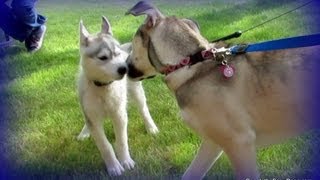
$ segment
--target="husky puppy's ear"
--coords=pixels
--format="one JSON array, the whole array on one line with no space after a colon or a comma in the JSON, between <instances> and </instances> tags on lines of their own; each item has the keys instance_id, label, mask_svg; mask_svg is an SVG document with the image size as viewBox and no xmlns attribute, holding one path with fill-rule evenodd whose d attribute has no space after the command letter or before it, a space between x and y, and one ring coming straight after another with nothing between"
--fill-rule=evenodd
<instances>
[{"instance_id":1,"label":"husky puppy's ear","mask_svg":"<svg viewBox=\"0 0 320 180\"><path fill-rule=\"evenodd\" d=\"M147 17L145 21L145 24L150 28L154 27L156 24L157 20L164 18L164 17L160 11L148 1L140 1L133 7L126 12L126 15L131 14L135 16L139 16L145 14L147 15Z\"/></svg>"},{"instance_id":2,"label":"husky puppy's ear","mask_svg":"<svg viewBox=\"0 0 320 180\"><path fill-rule=\"evenodd\" d=\"M102 16L102 22L101 29L101 33L108 34L112 35L112 31L111 26L108 20L105 16Z\"/></svg>"},{"instance_id":3,"label":"husky puppy's ear","mask_svg":"<svg viewBox=\"0 0 320 180\"><path fill-rule=\"evenodd\" d=\"M88 46L88 41L89 33L83 24L83 22L81 19L79 24L80 32L80 44L86 46Z\"/></svg>"}]
</instances>

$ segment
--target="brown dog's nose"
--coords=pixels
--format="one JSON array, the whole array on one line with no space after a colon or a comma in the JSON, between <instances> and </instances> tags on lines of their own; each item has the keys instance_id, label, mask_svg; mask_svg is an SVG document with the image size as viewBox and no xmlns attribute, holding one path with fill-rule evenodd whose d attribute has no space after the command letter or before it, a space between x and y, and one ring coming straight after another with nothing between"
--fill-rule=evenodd
<instances>
[{"instance_id":1,"label":"brown dog's nose","mask_svg":"<svg viewBox=\"0 0 320 180\"><path fill-rule=\"evenodd\" d=\"M123 75L127 73L127 67L123 66L121 67L119 67L118 70L117 70L120 75Z\"/></svg>"}]
</instances>

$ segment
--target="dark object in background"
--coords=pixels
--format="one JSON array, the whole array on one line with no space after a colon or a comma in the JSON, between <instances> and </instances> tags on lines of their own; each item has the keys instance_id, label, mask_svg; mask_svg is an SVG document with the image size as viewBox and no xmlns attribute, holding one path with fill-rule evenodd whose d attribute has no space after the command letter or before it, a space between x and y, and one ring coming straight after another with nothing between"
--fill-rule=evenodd
<instances>
[{"instance_id":1,"label":"dark object in background","mask_svg":"<svg viewBox=\"0 0 320 180\"><path fill-rule=\"evenodd\" d=\"M14 40L9 36L4 33L2 29L0 29L0 58L4 57L6 51L8 47L12 46L14 42Z\"/></svg>"}]
</instances>

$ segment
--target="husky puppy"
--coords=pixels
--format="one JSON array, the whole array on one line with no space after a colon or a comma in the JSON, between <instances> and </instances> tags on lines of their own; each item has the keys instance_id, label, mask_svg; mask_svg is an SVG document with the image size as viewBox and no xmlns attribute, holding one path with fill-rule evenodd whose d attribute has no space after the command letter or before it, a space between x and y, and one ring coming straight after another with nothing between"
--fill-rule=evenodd
<instances>
[{"instance_id":1,"label":"husky puppy","mask_svg":"<svg viewBox=\"0 0 320 180\"><path fill-rule=\"evenodd\" d=\"M146 103L146 99L141 82L136 82L128 81L126 76L127 70L126 60L128 56L128 52L131 48L131 44L125 44L121 46L118 41L113 38L112 34L111 27L107 19L103 16L101 32L96 34L89 34L82 22L80 22L80 70L78 82L78 93L81 106L85 120L85 124L77 139L82 140L92 135L106 165L109 175L114 176L121 175L125 169L132 169L135 164L130 155L128 146L127 131L127 122L128 120L126 107L127 105L127 91L131 95L138 106L139 110L143 117L146 128L149 133L154 134L159 132L150 114ZM111 144L106 137L103 126L103 120L109 116L113 125L115 136L115 147L116 155Z\"/></svg>"}]
</instances>

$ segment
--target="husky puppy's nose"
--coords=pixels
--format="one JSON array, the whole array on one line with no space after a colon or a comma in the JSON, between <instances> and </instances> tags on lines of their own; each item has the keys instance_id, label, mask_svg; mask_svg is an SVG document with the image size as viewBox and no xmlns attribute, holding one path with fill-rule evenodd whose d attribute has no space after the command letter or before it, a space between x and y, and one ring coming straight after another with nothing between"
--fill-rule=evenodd
<instances>
[{"instance_id":1,"label":"husky puppy's nose","mask_svg":"<svg viewBox=\"0 0 320 180\"><path fill-rule=\"evenodd\" d=\"M123 75L127 73L127 67L123 66L121 67L119 67L117 71L120 75Z\"/></svg>"}]
</instances>

